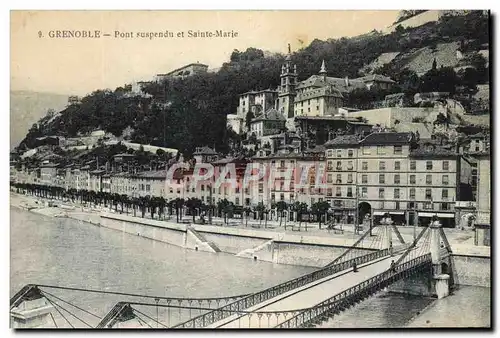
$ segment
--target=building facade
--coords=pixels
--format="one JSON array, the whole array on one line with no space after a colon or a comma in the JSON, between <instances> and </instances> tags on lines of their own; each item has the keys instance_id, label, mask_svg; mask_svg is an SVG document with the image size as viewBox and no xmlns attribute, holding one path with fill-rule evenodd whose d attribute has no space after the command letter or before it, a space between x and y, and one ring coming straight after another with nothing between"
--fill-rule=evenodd
<instances>
[{"instance_id":1,"label":"building facade","mask_svg":"<svg viewBox=\"0 0 500 338\"><path fill-rule=\"evenodd\" d=\"M412 133L379 132L371 134L363 138L353 135L342 136L326 143L327 179L328 187L326 197L330 202L335 216L338 221L344 220L350 223L364 219L365 215L376 218L388 212L396 223L409 225L418 222L426 225L434 215L438 216L445 227L451 227L455 225L454 203L456 199L460 171L457 166L458 155L450 151L437 148L434 144L417 141Z\"/></svg>"},{"instance_id":2,"label":"building facade","mask_svg":"<svg viewBox=\"0 0 500 338\"><path fill-rule=\"evenodd\" d=\"M165 74L156 74L156 81L159 82L169 78L185 78L191 76L207 73L208 65L203 64L196 62L198 63L193 63L183 66Z\"/></svg>"},{"instance_id":3,"label":"building facade","mask_svg":"<svg viewBox=\"0 0 500 338\"><path fill-rule=\"evenodd\" d=\"M477 209L476 224L480 224L491 225L491 168L490 157L489 153L485 153L477 155L478 163L478 186L477 205Z\"/></svg>"}]
</instances>

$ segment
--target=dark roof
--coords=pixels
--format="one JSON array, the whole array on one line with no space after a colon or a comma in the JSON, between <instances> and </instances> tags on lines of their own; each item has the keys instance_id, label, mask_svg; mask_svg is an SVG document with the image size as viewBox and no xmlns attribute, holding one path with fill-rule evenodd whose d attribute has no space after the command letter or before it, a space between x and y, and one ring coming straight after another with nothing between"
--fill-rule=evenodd
<instances>
[{"instance_id":1,"label":"dark roof","mask_svg":"<svg viewBox=\"0 0 500 338\"><path fill-rule=\"evenodd\" d=\"M44 168L51 168L58 167L58 165L54 163L45 163L47 164L43 164L39 167Z\"/></svg>"},{"instance_id":2,"label":"dark roof","mask_svg":"<svg viewBox=\"0 0 500 338\"><path fill-rule=\"evenodd\" d=\"M215 165L223 164L241 162L248 162L242 157L227 157L225 158L215 161L211 163Z\"/></svg>"},{"instance_id":3,"label":"dark roof","mask_svg":"<svg viewBox=\"0 0 500 338\"><path fill-rule=\"evenodd\" d=\"M480 132L469 136L469 138L484 138L486 137L484 133Z\"/></svg>"},{"instance_id":4,"label":"dark roof","mask_svg":"<svg viewBox=\"0 0 500 338\"><path fill-rule=\"evenodd\" d=\"M304 151L307 153L324 153L325 151L325 146L323 145L318 145L313 148L309 148Z\"/></svg>"},{"instance_id":5,"label":"dark roof","mask_svg":"<svg viewBox=\"0 0 500 338\"><path fill-rule=\"evenodd\" d=\"M345 117L329 116L297 116L296 115L295 120L305 120L332 121L343 121L347 123L357 122L361 122L358 119L350 117L346 118Z\"/></svg>"},{"instance_id":6,"label":"dark roof","mask_svg":"<svg viewBox=\"0 0 500 338\"><path fill-rule=\"evenodd\" d=\"M113 156L114 157L133 157L136 155L125 153L120 153Z\"/></svg>"},{"instance_id":7,"label":"dark roof","mask_svg":"<svg viewBox=\"0 0 500 338\"><path fill-rule=\"evenodd\" d=\"M407 144L411 142L413 138L413 134L411 133L384 132L379 132L377 133L373 133L367 136L358 143L361 145L386 145L403 144Z\"/></svg>"},{"instance_id":8,"label":"dark roof","mask_svg":"<svg viewBox=\"0 0 500 338\"><path fill-rule=\"evenodd\" d=\"M133 175L134 177L145 178L166 178L167 174L167 170L160 170L156 171L153 171L141 172L134 175Z\"/></svg>"},{"instance_id":9,"label":"dark roof","mask_svg":"<svg viewBox=\"0 0 500 338\"><path fill-rule=\"evenodd\" d=\"M394 81L388 77L378 74L373 74L371 75L366 76L359 78L355 79L358 80L360 80L364 82L374 81L377 82L396 83Z\"/></svg>"},{"instance_id":10,"label":"dark roof","mask_svg":"<svg viewBox=\"0 0 500 338\"><path fill-rule=\"evenodd\" d=\"M273 93L277 94L278 92L277 90L267 89L263 90L252 90L238 95L240 96L244 96L250 94L255 94L253 95L264 93L266 92Z\"/></svg>"},{"instance_id":11,"label":"dark roof","mask_svg":"<svg viewBox=\"0 0 500 338\"><path fill-rule=\"evenodd\" d=\"M195 155L217 155L218 153L214 150L207 146L203 146L205 147L200 147L196 149L196 151L192 154Z\"/></svg>"},{"instance_id":12,"label":"dark roof","mask_svg":"<svg viewBox=\"0 0 500 338\"><path fill-rule=\"evenodd\" d=\"M251 120L252 123L255 122L267 120L277 121L281 121L285 122L286 120L283 116L283 115L279 113L276 109L272 108L270 108L264 113Z\"/></svg>"},{"instance_id":13,"label":"dark roof","mask_svg":"<svg viewBox=\"0 0 500 338\"><path fill-rule=\"evenodd\" d=\"M315 158L309 154L301 153L290 152L288 153L276 153L270 154L266 156L257 156L257 155L252 158L256 159L295 159L310 160L314 160Z\"/></svg>"},{"instance_id":14,"label":"dark roof","mask_svg":"<svg viewBox=\"0 0 500 338\"><path fill-rule=\"evenodd\" d=\"M358 145L359 143L359 137L356 135L343 135L335 138L325 143L324 146L327 148L332 148L333 146L344 145Z\"/></svg>"},{"instance_id":15,"label":"dark roof","mask_svg":"<svg viewBox=\"0 0 500 338\"><path fill-rule=\"evenodd\" d=\"M458 154L451 150L438 146L432 147L433 146L428 147L422 146L416 149L415 149L410 152L410 157L445 157L458 156L456 155Z\"/></svg>"}]
</instances>

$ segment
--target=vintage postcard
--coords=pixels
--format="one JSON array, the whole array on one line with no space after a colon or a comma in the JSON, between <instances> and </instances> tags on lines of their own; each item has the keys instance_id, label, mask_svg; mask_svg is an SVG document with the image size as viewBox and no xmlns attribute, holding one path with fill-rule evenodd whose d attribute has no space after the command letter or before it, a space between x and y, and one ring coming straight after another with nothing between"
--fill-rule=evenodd
<instances>
[{"instance_id":1,"label":"vintage postcard","mask_svg":"<svg viewBox=\"0 0 500 338\"><path fill-rule=\"evenodd\" d=\"M367 11L10 11L11 68L10 95L10 328L181 329L185 328L234 329L303 328L323 329L424 328L491 328L491 291L490 68L490 12L486 10L429 10Z\"/></svg>"}]
</instances>

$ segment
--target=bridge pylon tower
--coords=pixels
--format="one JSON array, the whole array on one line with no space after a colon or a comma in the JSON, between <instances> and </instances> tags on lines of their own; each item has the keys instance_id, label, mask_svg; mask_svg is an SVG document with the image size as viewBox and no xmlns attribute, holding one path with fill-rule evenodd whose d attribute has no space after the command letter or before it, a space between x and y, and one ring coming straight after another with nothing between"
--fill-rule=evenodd
<instances>
[{"instance_id":1,"label":"bridge pylon tower","mask_svg":"<svg viewBox=\"0 0 500 338\"><path fill-rule=\"evenodd\" d=\"M449 296L450 282L450 276L447 271L442 271L442 264L444 259L445 259L441 245L441 238L445 242L445 246L449 249L449 245L447 242L445 234L437 217L434 217L429 227L430 229L430 248L432 264L432 280L435 293L439 299Z\"/></svg>"}]
</instances>

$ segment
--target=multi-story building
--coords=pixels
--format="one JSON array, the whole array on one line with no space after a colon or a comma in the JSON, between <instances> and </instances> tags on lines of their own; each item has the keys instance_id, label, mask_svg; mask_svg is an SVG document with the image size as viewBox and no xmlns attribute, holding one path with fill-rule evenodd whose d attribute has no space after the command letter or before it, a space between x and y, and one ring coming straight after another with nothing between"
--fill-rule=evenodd
<instances>
[{"instance_id":1,"label":"multi-story building","mask_svg":"<svg viewBox=\"0 0 500 338\"><path fill-rule=\"evenodd\" d=\"M268 90L262 91L252 91L240 95L239 105L236 114L231 114L227 116L228 124L235 132L239 133L245 130L246 115L251 111L256 114L266 111L273 106L282 117L286 119L287 130L294 131L295 127L294 119L298 116L305 117L329 117L339 115L339 109L344 106L346 96L353 91L359 89L371 90L375 88L388 90L396 83L389 78L378 74L352 79L328 77L324 59L318 75L313 75L303 81L298 82L296 66L292 62L290 47L281 69L280 78L280 84L277 91Z\"/></svg>"},{"instance_id":2,"label":"multi-story building","mask_svg":"<svg viewBox=\"0 0 500 338\"><path fill-rule=\"evenodd\" d=\"M490 144L489 135L487 135L483 133L478 133L467 137L469 141L466 145L463 150L464 153L479 153L488 152L490 148Z\"/></svg>"},{"instance_id":3,"label":"multi-story building","mask_svg":"<svg viewBox=\"0 0 500 338\"><path fill-rule=\"evenodd\" d=\"M56 164L52 163L45 163L40 166L40 179L39 184L49 186L56 186L57 184L56 179L57 181L57 170L58 168Z\"/></svg>"},{"instance_id":4,"label":"multi-story building","mask_svg":"<svg viewBox=\"0 0 500 338\"><path fill-rule=\"evenodd\" d=\"M207 146L203 146L205 147L197 147L194 153L193 154L194 160L195 158L196 163L209 163L217 160L219 156L219 155L216 151L211 148Z\"/></svg>"},{"instance_id":5,"label":"multi-story building","mask_svg":"<svg viewBox=\"0 0 500 338\"><path fill-rule=\"evenodd\" d=\"M255 135L259 139L263 136L275 135L280 133L285 130L285 126L286 120L276 109L272 108L251 120L249 133Z\"/></svg>"},{"instance_id":6,"label":"multi-story building","mask_svg":"<svg viewBox=\"0 0 500 338\"><path fill-rule=\"evenodd\" d=\"M227 117L228 124L236 133L240 134L243 132L247 131L246 119L249 112L255 117L263 114L276 106L277 91L269 89L266 90L252 91L240 94L239 99L239 104L237 108L236 114L228 114Z\"/></svg>"},{"instance_id":7,"label":"multi-story building","mask_svg":"<svg viewBox=\"0 0 500 338\"><path fill-rule=\"evenodd\" d=\"M225 199L233 203L237 206L250 205L252 200L248 189L244 189L244 177L246 168L248 161L242 158L225 158L212 163L214 166L214 174L209 187L208 184L203 195L203 190L202 192L202 201L209 201L209 189L212 188L212 203L216 203L221 200ZM201 187L196 187L195 191L199 191L203 187L203 183L201 183ZM235 168L233 173L232 169L228 170L230 167ZM222 183L219 185L216 183L218 182Z\"/></svg>"},{"instance_id":8,"label":"multi-story building","mask_svg":"<svg viewBox=\"0 0 500 338\"><path fill-rule=\"evenodd\" d=\"M82 182L80 169L77 167L73 165L69 165L64 169L66 169L65 178L65 188L66 190L73 189L78 190L82 190L87 188L87 183L83 184Z\"/></svg>"},{"instance_id":9,"label":"multi-story building","mask_svg":"<svg viewBox=\"0 0 500 338\"><path fill-rule=\"evenodd\" d=\"M103 177L106 171L97 169L89 172L89 182L90 182L89 186L89 190L92 191L96 192L100 192L104 191L104 187L103 184L104 180Z\"/></svg>"},{"instance_id":10,"label":"multi-story building","mask_svg":"<svg viewBox=\"0 0 500 338\"><path fill-rule=\"evenodd\" d=\"M325 150L326 160L326 182L327 184L326 199L330 201L334 213L334 217L338 222L343 221L350 223L354 222L357 202L356 201L360 196L356 193L358 186L358 155L360 137L357 135L344 135L333 139L325 143L326 151ZM368 184L368 174L361 174L360 183ZM365 194L366 199L368 196L367 186L361 189ZM367 163L361 163L364 169L368 171L368 167Z\"/></svg>"},{"instance_id":11,"label":"multi-story building","mask_svg":"<svg viewBox=\"0 0 500 338\"><path fill-rule=\"evenodd\" d=\"M353 135L342 136L326 143L327 177L328 187L326 197L330 200L336 218L353 222L357 218L359 222L368 214L376 218L388 212L397 224L412 224L419 219L421 224L427 224L435 214L439 217L444 226L454 226L455 220L454 203L456 199L460 174L458 156L455 152L442 148L430 141L418 141L412 133L379 132L371 134L363 138Z\"/></svg>"},{"instance_id":12,"label":"multi-story building","mask_svg":"<svg viewBox=\"0 0 500 338\"><path fill-rule=\"evenodd\" d=\"M456 151L444 148L430 141L419 142L418 147L410 151L408 177L409 182L408 195L408 209L410 219L417 216L421 224L427 225L433 216L437 215L444 227L454 227L458 222L456 221L455 204L456 200L460 198L460 158Z\"/></svg>"},{"instance_id":13,"label":"multi-story building","mask_svg":"<svg viewBox=\"0 0 500 338\"><path fill-rule=\"evenodd\" d=\"M112 174L110 185L110 193L115 194L121 194L119 195L125 194L133 197L134 195L135 187L130 173L118 173L113 175Z\"/></svg>"},{"instance_id":14,"label":"multi-story building","mask_svg":"<svg viewBox=\"0 0 500 338\"><path fill-rule=\"evenodd\" d=\"M102 175L102 192L107 193L111 193L111 175L106 173Z\"/></svg>"},{"instance_id":15,"label":"multi-story building","mask_svg":"<svg viewBox=\"0 0 500 338\"><path fill-rule=\"evenodd\" d=\"M131 175L131 179L133 182L132 195L135 197L153 196L158 197L165 197L167 170L159 170L157 171L149 171L137 173Z\"/></svg>"},{"instance_id":16,"label":"multi-story building","mask_svg":"<svg viewBox=\"0 0 500 338\"><path fill-rule=\"evenodd\" d=\"M184 78L195 75L203 74L207 73L208 65L203 64L196 62L198 63L192 63L181 67L169 72L165 74L156 74L156 81L159 82L169 78Z\"/></svg>"},{"instance_id":17,"label":"multi-story building","mask_svg":"<svg viewBox=\"0 0 500 338\"><path fill-rule=\"evenodd\" d=\"M284 201L288 203L303 202L309 205L322 200L325 195L325 189L317 185L322 180L316 180L317 175L321 175L321 170L320 166L324 167L324 150L320 153L312 151L302 151L298 148L282 146L277 151L267 155L259 154L252 160L266 169L266 175L259 181L253 192L253 202L262 202L267 205L271 205L279 201ZM302 177L306 178L301 181Z\"/></svg>"},{"instance_id":18,"label":"multi-story building","mask_svg":"<svg viewBox=\"0 0 500 338\"><path fill-rule=\"evenodd\" d=\"M482 224L491 225L491 218L490 214L491 202L491 171L490 154L485 152L486 153L477 154L476 157L478 161L478 186L477 205L477 209L476 224Z\"/></svg>"}]
</instances>

